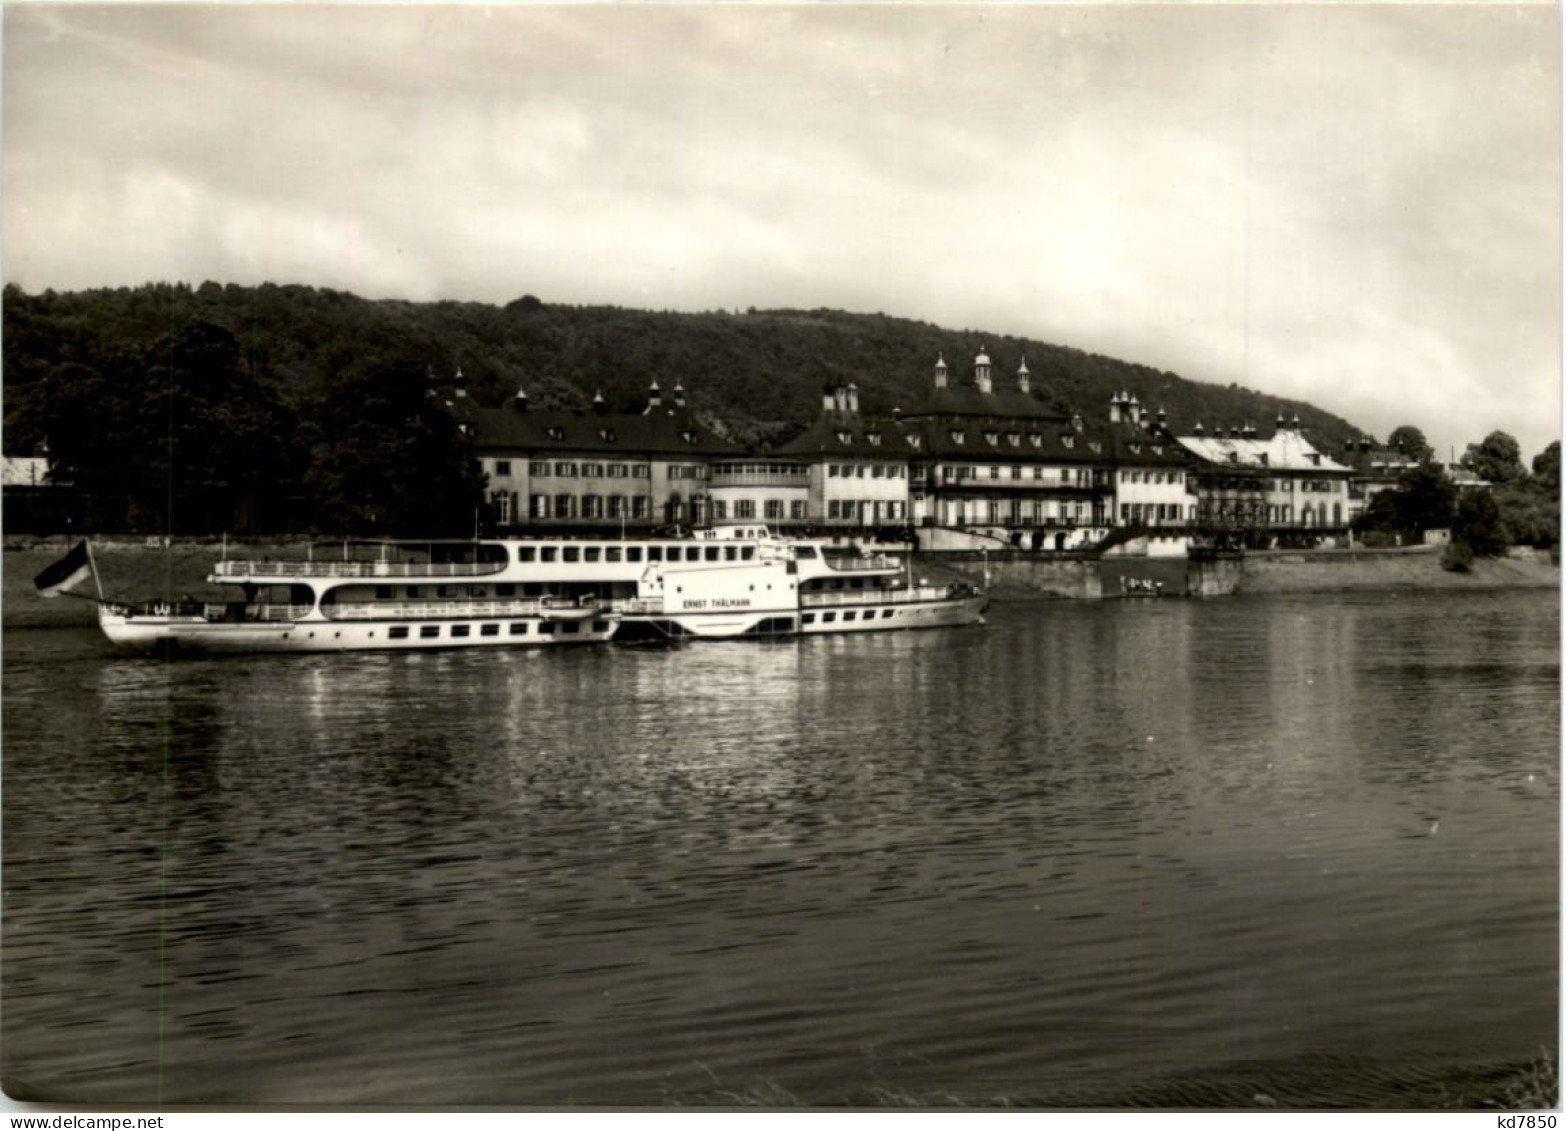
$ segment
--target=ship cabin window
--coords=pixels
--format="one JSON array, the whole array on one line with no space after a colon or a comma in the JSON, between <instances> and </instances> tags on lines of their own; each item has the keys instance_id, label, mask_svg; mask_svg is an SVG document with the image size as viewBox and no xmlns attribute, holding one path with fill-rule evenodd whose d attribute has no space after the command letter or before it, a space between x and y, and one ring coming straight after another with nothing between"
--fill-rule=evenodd
<instances>
[{"instance_id":1,"label":"ship cabin window","mask_svg":"<svg viewBox=\"0 0 1566 1131\"><path fill-rule=\"evenodd\" d=\"M752 546L744 546L741 551L742 560L749 561L754 560L756 553L756 547Z\"/></svg>"},{"instance_id":2,"label":"ship cabin window","mask_svg":"<svg viewBox=\"0 0 1566 1131\"><path fill-rule=\"evenodd\" d=\"M592 631L599 634L607 632L609 627L609 622L605 621L594 621L592 627Z\"/></svg>"},{"instance_id":3,"label":"ship cabin window","mask_svg":"<svg viewBox=\"0 0 1566 1131\"><path fill-rule=\"evenodd\" d=\"M375 595L377 599L391 599L394 595L394 587L390 586L376 586L375 591Z\"/></svg>"},{"instance_id":4,"label":"ship cabin window","mask_svg":"<svg viewBox=\"0 0 1566 1131\"><path fill-rule=\"evenodd\" d=\"M509 635L516 636L526 635L529 625L522 622L512 622L509 626Z\"/></svg>"},{"instance_id":5,"label":"ship cabin window","mask_svg":"<svg viewBox=\"0 0 1566 1131\"><path fill-rule=\"evenodd\" d=\"M558 554L558 547L552 546L540 547L539 554L539 561L547 563L556 562Z\"/></svg>"},{"instance_id":6,"label":"ship cabin window","mask_svg":"<svg viewBox=\"0 0 1566 1131\"><path fill-rule=\"evenodd\" d=\"M704 547L706 554L706 561L717 561L719 557L719 547L714 546Z\"/></svg>"},{"instance_id":7,"label":"ship cabin window","mask_svg":"<svg viewBox=\"0 0 1566 1131\"><path fill-rule=\"evenodd\" d=\"M816 619L816 614L812 613L805 613L803 617L803 624L808 625L814 624Z\"/></svg>"},{"instance_id":8,"label":"ship cabin window","mask_svg":"<svg viewBox=\"0 0 1566 1131\"><path fill-rule=\"evenodd\" d=\"M578 562L580 559L580 548L575 546L567 546L562 548L562 561L567 562Z\"/></svg>"},{"instance_id":9,"label":"ship cabin window","mask_svg":"<svg viewBox=\"0 0 1566 1131\"><path fill-rule=\"evenodd\" d=\"M660 546L650 546L646 548L647 558L648 562L661 562L663 559L663 548Z\"/></svg>"},{"instance_id":10,"label":"ship cabin window","mask_svg":"<svg viewBox=\"0 0 1566 1131\"><path fill-rule=\"evenodd\" d=\"M642 547L626 547L626 561L636 563L642 560Z\"/></svg>"},{"instance_id":11,"label":"ship cabin window","mask_svg":"<svg viewBox=\"0 0 1566 1131\"><path fill-rule=\"evenodd\" d=\"M803 545L795 547L795 553L797 558L802 560L809 559L816 559L818 555L816 547Z\"/></svg>"},{"instance_id":12,"label":"ship cabin window","mask_svg":"<svg viewBox=\"0 0 1566 1131\"><path fill-rule=\"evenodd\" d=\"M407 639L409 632L409 626L391 626L388 631L388 637L391 639Z\"/></svg>"},{"instance_id":13,"label":"ship cabin window","mask_svg":"<svg viewBox=\"0 0 1566 1131\"><path fill-rule=\"evenodd\" d=\"M843 612L843 619L845 623L856 619L856 612L851 610Z\"/></svg>"},{"instance_id":14,"label":"ship cabin window","mask_svg":"<svg viewBox=\"0 0 1566 1131\"><path fill-rule=\"evenodd\" d=\"M836 612L825 612L822 616L822 623L834 623L837 618Z\"/></svg>"},{"instance_id":15,"label":"ship cabin window","mask_svg":"<svg viewBox=\"0 0 1566 1131\"><path fill-rule=\"evenodd\" d=\"M456 586L441 585L436 588L436 594L438 598L450 598L455 596Z\"/></svg>"},{"instance_id":16,"label":"ship cabin window","mask_svg":"<svg viewBox=\"0 0 1566 1131\"><path fill-rule=\"evenodd\" d=\"M693 546L686 547L685 558L686 561L695 562L701 560L701 548Z\"/></svg>"},{"instance_id":17,"label":"ship cabin window","mask_svg":"<svg viewBox=\"0 0 1566 1131\"><path fill-rule=\"evenodd\" d=\"M560 626L560 631L565 634L577 634L580 630L580 626L579 622L573 621L563 621Z\"/></svg>"},{"instance_id":18,"label":"ship cabin window","mask_svg":"<svg viewBox=\"0 0 1566 1131\"><path fill-rule=\"evenodd\" d=\"M406 597L410 599L417 599L422 597L422 588L419 586L407 586L405 593Z\"/></svg>"},{"instance_id":19,"label":"ship cabin window","mask_svg":"<svg viewBox=\"0 0 1566 1131\"><path fill-rule=\"evenodd\" d=\"M440 632L440 625L426 625L421 627L420 634L420 638L435 638L439 636Z\"/></svg>"},{"instance_id":20,"label":"ship cabin window","mask_svg":"<svg viewBox=\"0 0 1566 1131\"><path fill-rule=\"evenodd\" d=\"M455 638L464 638L470 635L470 625L452 625L451 635Z\"/></svg>"},{"instance_id":21,"label":"ship cabin window","mask_svg":"<svg viewBox=\"0 0 1566 1131\"><path fill-rule=\"evenodd\" d=\"M496 587L496 597L510 598L515 596L515 586L512 584L498 584Z\"/></svg>"},{"instance_id":22,"label":"ship cabin window","mask_svg":"<svg viewBox=\"0 0 1566 1131\"><path fill-rule=\"evenodd\" d=\"M538 630L541 635L554 635L557 623L550 621L541 621L538 625Z\"/></svg>"},{"instance_id":23,"label":"ship cabin window","mask_svg":"<svg viewBox=\"0 0 1566 1131\"><path fill-rule=\"evenodd\" d=\"M608 562L621 562L623 555L621 547L606 547L604 560Z\"/></svg>"},{"instance_id":24,"label":"ship cabin window","mask_svg":"<svg viewBox=\"0 0 1566 1131\"><path fill-rule=\"evenodd\" d=\"M469 597L478 599L486 598L488 594L486 586L477 585L469 587Z\"/></svg>"},{"instance_id":25,"label":"ship cabin window","mask_svg":"<svg viewBox=\"0 0 1566 1131\"><path fill-rule=\"evenodd\" d=\"M526 546L522 547L518 547L516 551L518 562L531 562L535 560L536 548L531 546Z\"/></svg>"},{"instance_id":26,"label":"ship cabin window","mask_svg":"<svg viewBox=\"0 0 1566 1131\"><path fill-rule=\"evenodd\" d=\"M731 545L724 548L724 560L731 561L738 560L738 547Z\"/></svg>"},{"instance_id":27,"label":"ship cabin window","mask_svg":"<svg viewBox=\"0 0 1566 1131\"><path fill-rule=\"evenodd\" d=\"M584 561L589 562L599 562L601 559L601 547L595 546L584 547Z\"/></svg>"}]
</instances>

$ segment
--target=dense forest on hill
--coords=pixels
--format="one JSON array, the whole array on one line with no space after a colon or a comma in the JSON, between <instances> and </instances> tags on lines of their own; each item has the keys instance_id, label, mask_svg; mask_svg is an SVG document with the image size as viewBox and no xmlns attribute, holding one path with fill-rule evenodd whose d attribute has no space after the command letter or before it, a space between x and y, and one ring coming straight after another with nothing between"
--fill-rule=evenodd
<instances>
[{"instance_id":1,"label":"dense forest on hill","mask_svg":"<svg viewBox=\"0 0 1566 1131\"><path fill-rule=\"evenodd\" d=\"M33 295L9 285L4 294L5 447L8 455L29 455L46 443L52 462L85 489L117 489L154 498L206 485L225 494L293 494L332 514L331 496L343 495L339 509L401 514L428 488L380 480L382 463L443 457L461 447L422 396L431 373L446 378L460 368L479 401L498 404L523 387L535 406L585 409L599 390L614 408L639 408L648 384L683 385L706 424L743 444L764 445L787 439L816 416L823 384L852 379L867 413L910 407L929 391L934 360L944 354L956 383L970 379L972 357L984 347L995 361L997 388L1007 385L1024 356L1040 394L1060 409L1103 420L1111 396L1123 388L1155 408L1165 407L1176 429L1250 421L1266 433L1278 413L1298 414L1317 442L1333 450L1356 432L1349 423L1312 406L1237 387L1200 383L1149 367L992 331L954 330L879 314L792 310L690 313L554 305L527 295L505 305L377 300L307 286L239 286L207 282ZM439 479L442 489L472 489L464 474L453 470ZM348 496L369 491L373 499L350 505Z\"/></svg>"}]
</instances>

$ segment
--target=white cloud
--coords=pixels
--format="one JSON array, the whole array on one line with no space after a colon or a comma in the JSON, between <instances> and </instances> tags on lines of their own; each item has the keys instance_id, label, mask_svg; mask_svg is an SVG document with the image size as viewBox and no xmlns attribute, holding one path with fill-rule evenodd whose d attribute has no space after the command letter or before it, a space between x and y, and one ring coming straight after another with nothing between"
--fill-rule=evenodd
<instances>
[{"instance_id":1,"label":"white cloud","mask_svg":"<svg viewBox=\"0 0 1566 1131\"><path fill-rule=\"evenodd\" d=\"M507 300L526 290L554 300L695 308L755 305L842 306L1043 337L1210 379L1303 397L1383 432L1405 407L1440 447L1509 425L1531 452L1556 435L1560 339L1558 34L1554 10L1409 7L493 7L15 8L8 9L4 82L7 273L28 287L132 284L149 278L303 281L381 295Z\"/></svg>"}]
</instances>

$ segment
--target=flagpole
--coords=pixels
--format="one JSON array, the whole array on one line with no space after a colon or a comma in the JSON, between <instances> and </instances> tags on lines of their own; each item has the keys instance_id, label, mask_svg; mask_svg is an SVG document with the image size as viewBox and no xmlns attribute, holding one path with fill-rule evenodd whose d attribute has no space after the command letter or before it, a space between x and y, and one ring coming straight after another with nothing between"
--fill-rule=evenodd
<instances>
[{"instance_id":1,"label":"flagpole","mask_svg":"<svg viewBox=\"0 0 1566 1131\"><path fill-rule=\"evenodd\" d=\"M86 546L89 563L100 603L104 602L104 596L99 575L96 566L95 560L93 556L89 541L84 538L83 543Z\"/></svg>"}]
</instances>

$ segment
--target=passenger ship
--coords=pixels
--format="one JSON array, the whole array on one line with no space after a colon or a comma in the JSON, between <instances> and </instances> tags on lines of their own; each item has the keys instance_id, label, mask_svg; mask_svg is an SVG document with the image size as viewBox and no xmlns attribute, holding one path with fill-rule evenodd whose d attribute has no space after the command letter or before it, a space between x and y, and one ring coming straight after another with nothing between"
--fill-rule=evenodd
<instances>
[{"instance_id":1,"label":"passenger ship","mask_svg":"<svg viewBox=\"0 0 1566 1131\"><path fill-rule=\"evenodd\" d=\"M773 537L765 526L733 526L701 531L687 539L621 538L377 544L375 560L284 561L221 560L209 580L238 588L238 600L221 604L99 605L100 624L110 640L125 647L200 652L315 651L558 644L657 639L728 638L963 625L979 622L987 600L976 586L915 583L896 560L880 556L829 557L824 544Z\"/></svg>"}]
</instances>

